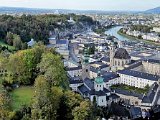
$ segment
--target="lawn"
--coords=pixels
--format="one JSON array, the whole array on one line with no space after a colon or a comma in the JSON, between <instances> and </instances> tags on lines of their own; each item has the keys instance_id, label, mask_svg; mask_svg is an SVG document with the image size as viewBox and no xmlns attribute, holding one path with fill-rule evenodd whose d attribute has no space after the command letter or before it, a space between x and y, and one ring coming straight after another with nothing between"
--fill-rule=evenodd
<instances>
[{"instance_id":1,"label":"lawn","mask_svg":"<svg viewBox=\"0 0 160 120\"><path fill-rule=\"evenodd\" d=\"M1 40L0 41L0 45L2 46L6 46L7 47L8 46L8 49L11 51L15 50L15 47L8 45L5 43Z\"/></svg>"},{"instance_id":2,"label":"lawn","mask_svg":"<svg viewBox=\"0 0 160 120\"><path fill-rule=\"evenodd\" d=\"M111 88L114 89L118 89L116 88L120 89L134 92L141 94L147 93L149 91L149 87L147 85L146 87L142 89L143 88L137 88L133 86L130 86L121 84L119 85L112 85Z\"/></svg>"},{"instance_id":3,"label":"lawn","mask_svg":"<svg viewBox=\"0 0 160 120\"><path fill-rule=\"evenodd\" d=\"M18 88L11 92L12 104L12 109L15 110L19 110L17 109L21 108L22 105L29 105L31 102L33 95L34 90L33 87L27 87L23 86L23 87Z\"/></svg>"}]
</instances>

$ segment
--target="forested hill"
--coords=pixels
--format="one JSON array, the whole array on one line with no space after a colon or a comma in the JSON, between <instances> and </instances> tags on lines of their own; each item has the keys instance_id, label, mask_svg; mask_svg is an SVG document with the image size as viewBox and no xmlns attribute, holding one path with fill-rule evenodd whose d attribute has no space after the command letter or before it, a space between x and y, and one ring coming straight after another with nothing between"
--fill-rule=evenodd
<instances>
[{"instance_id":1,"label":"forested hill","mask_svg":"<svg viewBox=\"0 0 160 120\"><path fill-rule=\"evenodd\" d=\"M59 29L60 31L69 30L74 29L72 28L81 29L85 27L83 26L87 26L94 25L94 22L91 17L86 16L82 15L68 14L70 15L25 15L19 16L1 15L0 18L0 39L5 39L7 34L7 32L11 32L11 33L19 35L22 41L22 42L26 42L30 41L31 38L35 39L37 41L43 41L46 43L48 39L49 35L49 31L53 31L55 29ZM70 19L71 16L75 22L75 24L71 24L67 21Z\"/></svg>"}]
</instances>

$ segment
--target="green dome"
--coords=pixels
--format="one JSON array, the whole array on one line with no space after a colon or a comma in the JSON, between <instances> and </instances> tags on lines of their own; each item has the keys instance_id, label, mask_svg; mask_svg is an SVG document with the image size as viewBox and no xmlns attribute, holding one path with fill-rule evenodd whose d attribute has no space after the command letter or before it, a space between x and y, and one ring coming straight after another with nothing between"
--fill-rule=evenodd
<instances>
[{"instance_id":1,"label":"green dome","mask_svg":"<svg viewBox=\"0 0 160 120\"><path fill-rule=\"evenodd\" d=\"M99 77L95 78L95 82L98 84L100 84L104 82L102 77L101 76L97 76Z\"/></svg>"}]
</instances>

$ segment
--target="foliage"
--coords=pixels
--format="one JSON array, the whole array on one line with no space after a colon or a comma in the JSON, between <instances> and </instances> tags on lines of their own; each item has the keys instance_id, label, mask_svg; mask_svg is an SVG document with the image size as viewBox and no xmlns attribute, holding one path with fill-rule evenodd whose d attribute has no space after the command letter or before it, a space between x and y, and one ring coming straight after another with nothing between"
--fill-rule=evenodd
<instances>
[{"instance_id":1,"label":"foliage","mask_svg":"<svg viewBox=\"0 0 160 120\"><path fill-rule=\"evenodd\" d=\"M30 41L31 38L35 39L37 41L42 41L45 43L49 42L48 41L49 33L50 31L54 31L56 29L63 30L68 29L72 29L72 26L74 25L70 25L67 21L68 20L70 16L76 21L76 26L79 28L83 28L83 24L88 25L93 25L94 23L94 22L91 17L80 15L70 14L72 15L33 15L12 16L8 15L1 15L0 18L0 32L1 36L0 37L1 39L5 39L6 37L6 43L10 44L11 45L13 41L12 39L13 39L12 33L15 34L19 35L22 40L23 43ZM57 24L60 22L61 22L61 24Z\"/></svg>"},{"instance_id":2,"label":"foliage","mask_svg":"<svg viewBox=\"0 0 160 120\"><path fill-rule=\"evenodd\" d=\"M80 106L74 108L74 109L72 113L74 117L74 119L72 120L87 120L89 118L90 110L90 106L89 101L84 101L80 103Z\"/></svg>"},{"instance_id":3,"label":"foliage","mask_svg":"<svg viewBox=\"0 0 160 120\"><path fill-rule=\"evenodd\" d=\"M60 56L52 54L53 53L47 52L49 53L45 53L42 55L42 59L41 61L38 65L38 67L40 70L41 74L44 74L47 79L50 80L52 85L57 86L62 86L63 88L67 88L68 86L66 72L65 72L63 64L62 64Z\"/></svg>"},{"instance_id":4,"label":"foliage","mask_svg":"<svg viewBox=\"0 0 160 120\"><path fill-rule=\"evenodd\" d=\"M123 85L125 84L122 84L118 85L112 85L111 88L114 89L118 89L116 88L120 89L127 90L129 91L138 93L143 94L148 92L149 90L149 86L148 85L144 88L137 88L133 86Z\"/></svg>"},{"instance_id":5,"label":"foliage","mask_svg":"<svg viewBox=\"0 0 160 120\"><path fill-rule=\"evenodd\" d=\"M11 100L9 95L7 91L6 90L2 90L0 94L0 119L4 120L4 119L8 118L10 111L10 102Z\"/></svg>"},{"instance_id":6,"label":"foliage","mask_svg":"<svg viewBox=\"0 0 160 120\"><path fill-rule=\"evenodd\" d=\"M31 98L32 100L34 90L33 87L27 87L23 86L14 90L10 93L11 95L12 102L11 103L12 110L14 110L14 111L19 109L23 106L25 105L28 106L31 104Z\"/></svg>"},{"instance_id":7,"label":"foliage","mask_svg":"<svg viewBox=\"0 0 160 120\"><path fill-rule=\"evenodd\" d=\"M138 31L146 33L149 33L153 28L149 26L143 25L131 25L130 29L132 30L130 31L135 31L133 30Z\"/></svg>"},{"instance_id":8,"label":"foliage","mask_svg":"<svg viewBox=\"0 0 160 120\"><path fill-rule=\"evenodd\" d=\"M49 82L43 75L36 77L35 86L35 93L32 106L32 119L35 120L40 119L47 120L51 120L51 117L55 116L55 111L53 107L53 104L51 104L55 101L52 101L51 86Z\"/></svg>"}]
</instances>

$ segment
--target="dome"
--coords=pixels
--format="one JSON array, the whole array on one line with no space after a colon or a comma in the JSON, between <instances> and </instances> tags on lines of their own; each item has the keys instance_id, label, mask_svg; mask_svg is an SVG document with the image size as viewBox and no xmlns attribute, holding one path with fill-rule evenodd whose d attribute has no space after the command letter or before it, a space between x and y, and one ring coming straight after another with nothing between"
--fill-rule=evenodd
<instances>
[{"instance_id":1,"label":"dome","mask_svg":"<svg viewBox=\"0 0 160 120\"><path fill-rule=\"evenodd\" d=\"M116 52L115 51L115 55L114 58L121 59L130 59L131 58L126 50L127 49L122 48L118 48Z\"/></svg>"},{"instance_id":2,"label":"dome","mask_svg":"<svg viewBox=\"0 0 160 120\"><path fill-rule=\"evenodd\" d=\"M95 82L98 84L100 84L104 82L102 77L98 76L99 77L95 78Z\"/></svg>"}]
</instances>

